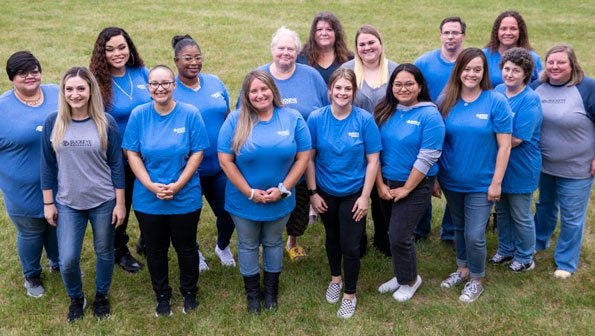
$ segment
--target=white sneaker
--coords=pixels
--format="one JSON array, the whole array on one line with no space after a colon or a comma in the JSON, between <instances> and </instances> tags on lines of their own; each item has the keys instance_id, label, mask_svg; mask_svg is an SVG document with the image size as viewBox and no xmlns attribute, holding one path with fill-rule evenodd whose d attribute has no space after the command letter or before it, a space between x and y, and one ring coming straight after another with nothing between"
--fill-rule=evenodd
<instances>
[{"instance_id":1,"label":"white sneaker","mask_svg":"<svg viewBox=\"0 0 595 336\"><path fill-rule=\"evenodd\" d=\"M215 249L215 253L219 258L221 262L222 265L226 266L235 267L236 265L233 255L230 250L229 246L225 247L226 248L222 250L216 245Z\"/></svg>"},{"instance_id":2,"label":"white sneaker","mask_svg":"<svg viewBox=\"0 0 595 336\"><path fill-rule=\"evenodd\" d=\"M199 257L199 272L201 272L209 270L209 267L204 257L200 251L200 250L198 251Z\"/></svg>"},{"instance_id":3,"label":"white sneaker","mask_svg":"<svg viewBox=\"0 0 595 336\"><path fill-rule=\"evenodd\" d=\"M382 284L378 287L378 292L383 294L386 293L392 293L399 289L400 285L398 282L396 277L393 277L388 281Z\"/></svg>"},{"instance_id":4,"label":"white sneaker","mask_svg":"<svg viewBox=\"0 0 595 336\"><path fill-rule=\"evenodd\" d=\"M570 277L573 274L569 272L564 270L558 269L554 272L554 277L557 278L562 279L566 279Z\"/></svg>"},{"instance_id":5,"label":"white sneaker","mask_svg":"<svg viewBox=\"0 0 595 336\"><path fill-rule=\"evenodd\" d=\"M418 289L422 282L422 278L418 275L416 281L412 286L406 285L402 285L394 292L392 296L396 301L403 302L408 300L412 298L416 291Z\"/></svg>"}]
</instances>

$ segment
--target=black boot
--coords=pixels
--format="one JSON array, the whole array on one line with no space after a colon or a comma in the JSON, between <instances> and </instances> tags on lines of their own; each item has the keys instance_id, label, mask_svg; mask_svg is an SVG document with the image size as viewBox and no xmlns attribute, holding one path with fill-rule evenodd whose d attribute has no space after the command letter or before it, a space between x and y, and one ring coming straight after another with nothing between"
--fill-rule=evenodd
<instances>
[{"instance_id":1,"label":"black boot","mask_svg":"<svg viewBox=\"0 0 595 336\"><path fill-rule=\"evenodd\" d=\"M261 310L261 306L260 299L261 301L260 277L259 273L252 276L243 276L244 281L244 285L247 299L247 309L249 313L258 314Z\"/></svg>"},{"instance_id":2,"label":"black boot","mask_svg":"<svg viewBox=\"0 0 595 336\"><path fill-rule=\"evenodd\" d=\"M264 308L267 309L276 310L278 306L277 299L278 295L279 281L280 272L274 273L265 271L264 276L263 282L264 292Z\"/></svg>"}]
</instances>

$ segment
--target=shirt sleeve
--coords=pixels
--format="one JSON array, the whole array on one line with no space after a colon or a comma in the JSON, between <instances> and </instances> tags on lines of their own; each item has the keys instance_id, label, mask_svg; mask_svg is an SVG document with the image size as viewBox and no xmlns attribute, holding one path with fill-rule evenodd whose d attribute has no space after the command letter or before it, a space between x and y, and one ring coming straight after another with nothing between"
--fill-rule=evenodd
<instances>
[{"instance_id":1,"label":"shirt sleeve","mask_svg":"<svg viewBox=\"0 0 595 336\"><path fill-rule=\"evenodd\" d=\"M381 138L379 130L373 118L369 115L364 122L364 130L363 128L364 134L363 133L364 141L364 148L365 154L370 154L380 152L382 148Z\"/></svg>"},{"instance_id":2,"label":"shirt sleeve","mask_svg":"<svg viewBox=\"0 0 595 336\"><path fill-rule=\"evenodd\" d=\"M504 133L511 134L512 132L513 123L512 112L508 103L505 97L498 93L492 92L492 109L491 113L493 128L494 133Z\"/></svg>"},{"instance_id":3,"label":"shirt sleeve","mask_svg":"<svg viewBox=\"0 0 595 336\"><path fill-rule=\"evenodd\" d=\"M232 140L235 129L235 125L237 121L237 114L240 113L236 110L229 115L223 124L219 132L217 144L217 151L228 154L234 154L232 147Z\"/></svg>"},{"instance_id":4,"label":"shirt sleeve","mask_svg":"<svg viewBox=\"0 0 595 336\"><path fill-rule=\"evenodd\" d=\"M108 119L108 127L107 132L108 142L108 146L106 154L108 166L110 167L113 187L117 189L125 189L125 181L121 142L121 137L118 130L118 126L114 119L111 116L107 115Z\"/></svg>"},{"instance_id":5,"label":"shirt sleeve","mask_svg":"<svg viewBox=\"0 0 595 336\"><path fill-rule=\"evenodd\" d=\"M515 112L513 124L513 129L512 136L513 136L524 141L530 141L535 130L540 125L541 108L541 104L537 96L533 96L526 100L522 105L520 110Z\"/></svg>"},{"instance_id":6,"label":"shirt sleeve","mask_svg":"<svg viewBox=\"0 0 595 336\"><path fill-rule=\"evenodd\" d=\"M141 120L141 112L140 106L133 109L128 122L126 128L122 143L122 148L136 152L140 154L140 129L139 124Z\"/></svg>"},{"instance_id":7,"label":"shirt sleeve","mask_svg":"<svg viewBox=\"0 0 595 336\"><path fill-rule=\"evenodd\" d=\"M191 116L190 131L190 149L192 153L198 152L210 147L208 136L205 125L203 119L197 109L193 111L189 111L189 113L192 117Z\"/></svg>"},{"instance_id":8,"label":"shirt sleeve","mask_svg":"<svg viewBox=\"0 0 595 336\"><path fill-rule=\"evenodd\" d=\"M40 167L41 189L46 190L50 189L56 191L57 187L57 179L58 171L56 155L51 142L51 136L56 118L57 114L55 113L48 116L44 122L41 145L41 160Z\"/></svg>"},{"instance_id":9,"label":"shirt sleeve","mask_svg":"<svg viewBox=\"0 0 595 336\"><path fill-rule=\"evenodd\" d=\"M311 136L309 131L308 126L299 112L295 111L296 117L296 121L295 138L297 146L297 152L309 151L312 147L312 143Z\"/></svg>"},{"instance_id":10,"label":"shirt sleeve","mask_svg":"<svg viewBox=\"0 0 595 336\"><path fill-rule=\"evenodd\" d=\"M320 121L319 115L320 116L319 110L318 110L316 111L315 111L308 117L307 124L311 138L311 141L312 149L317 149L317 125Z\"/></svg>"}]
</instances>

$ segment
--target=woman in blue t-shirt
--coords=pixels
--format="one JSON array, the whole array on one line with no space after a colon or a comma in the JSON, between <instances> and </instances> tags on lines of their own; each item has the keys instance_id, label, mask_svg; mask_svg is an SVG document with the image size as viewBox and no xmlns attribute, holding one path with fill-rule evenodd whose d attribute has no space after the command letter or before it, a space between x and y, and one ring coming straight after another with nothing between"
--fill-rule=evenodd
<instances>
[{"instance_id":1,"label":"woman in blue t-shirt","mask_svg":"<svg viewBox=\"0 0 595 336\"><path fill-rule=\"evenodd\" d=\"M502 195L500 201L496 204L498 229L498 251L489 261L495 264L510 264L508 268L517 273L534 269L533 255L535 248L535 226L531 208L533 203L533 193L537 188L541 166L541 155L539 144L542 118L541 103L538 95L528 85L534 64L532 57L526 49L520 48L512 48L505 52L500 63L504 84L497 86L495 90L505 95L514 114L513 120L512 147L508 164L502 184Z\"/></svg>"},{"instance_id":2,"label":"woman in blue t-shirt","mask_svg":"<svg viewBox=\"0 0 595 336\"><path fill-rule=\"evenodd\" d=\"M382 148L378 129L370 113L352 105L357 88L355 73L350 69L342 68L335 71L329 79L328 91L331 104L313 112L307 120L312 139L311 159L307 172L308 191L312 207L320 215L325 228L326 240L325 244L331 273L331 279L326 292L326 299L330 304L340 301L343 287L341 268L343 263L345 282L345 289L337 315L341 318L349 318L354 314L357 300L355 295L360 266L360 241L365 227L368 202L378 167L378 153Z\"/></svg>"},{"instance_id":3,"label":"woman in blue t-shirt","mask_svg":"<svg viewBox=\"0 0 595 336\"><path fill-rule=\"evenodd\" d=\"M420 70L413 64L406 63L398 66L392 74L386 92L386 98L380 102L375 111L375 119L380 128L383 149L381 153L381 172L377 175L376 184L385 217L390 219L388 229L394 276L378 288L380 293L392 292L395 300L402 302L412 298L422 281L417 271L417 264L414 240L415 228L429 207L431 200L431 194L438 168L435 164L441 154L445 128L440 113L432 102L424 77Z\"/></svg>"},{"instance_id":4,"label":"woman in blue t-shirt","mask_svg":"<svg viewBox=\"0 0 595 336\"><path fill-rule=\"evenodd\" d=\"M70 323L83 317L86 304L81 276L80 261L87 223L91 223L93 234L93 244L96 256L95 275L96 290L93 305L93 314L97 319L110 317L110 307L107 294L111 286L114 265L114 230L122 225L125 217L124 192L124 175L120 136L114 119L105 113L100 92L96 80L88 69L80 67L73 67L66 71L61 80L59 104L58 112L48 115L43 127L41 174L41 184L44 206L44 216L49 223L55 226L58 241L61 276L67 293L70 298L70 304L67 319Z\"/></svg>"},{"instance_id":5,"label":"woman in blue t-shirt","mask_svg":"<svg viewBox=\"0 0 595 336\"><path fill-rule=\"evenodd\" d=\"M177 254L180 273L180 291L184 299L183 312L187 313L197 308L197 282L199 277L198 262L198 255L196 251L196 234L202 206L202 195L200 182L197 170L202 159L204 150L209 147L208 135L200 113L194 106L174 101L173 94L176 84L173 71L165 65L158 65L150 71L148 85L153 101L139 106L134 109L130 117L122 146L126 151L130 166L136 177L133 196L134 208L146 245L147 262L152 284L157 299L156 316L171 316L171 301L172 291L168 279L168 250L171 242Z\"/></svg>"},{"instance_id":6,"label":"woman in blue t-shirt","mask_svg":"<svg viewBox=\"0 0 595 336\"><path fill-rule=\"evenodd\" d=\"M6 211L17 231L16 246L24 277L24 286L29 296L39 298L45 293L41 278L42 269L41 258L44 247L50 263L50 271L59 271L58 249L55 228L44 219L42 194L40 186L40 157L39 152L43 124L47 115L56 111L58 107L58 86L54 84L42 84L42 68L38 59L28 51L17 51L9 57L6 64L6 71L13 88L0 96L0 113L4 122L0 123L0 184Z\"/></svg>"},{"instance_id":7,"label":"woman in blue t-shirt","mask_svg":"<svg viewBox=\"0 0 595 336\"><path fill-rule=\"evenodd\" d=\"M494 202L500 201L502 181L510 154L512 125L512 114L505 97L498 93L490 90L487 60L480 48L467 48L459 55L445 90L444 98L439 108L445 122L446 132L442 154L439 161L438 183L434 192L437 197L440 193L440 186L444 192L455 229L455 238L457 270L441 283L442 288L452 288L467 281L458 299L463 302L474 302L484 290L482 280L485 276L486 249L485 228Z\"/></svg>"},{"instance_id":8,"label":"woman in blue t-shirt","mask_svg":"<svg viewBox=\"0 0 595 336\"><path fill-rule=\"evenodd\" d=\"M124 29L117 27L108 27L99 32L92 54L89 68L96 78L101 92L106 111L116 120L121 135L123 137L132 109L151 100L146 84L148 80L148 71L131 38ZM135 177L127 161L124 159L124 164L126 184L126 216L123 224L117 228L115 236L116 263L126 271L133 273L139 271L143 265L130 254L127 245L129 237L126 231L132 202L132 196ZM139 246L142 246L142 237L139 237ZM143 249L139 247L138 251L142 253Z\"/></svg>"},{"instance_id":9,"label":"woman in blue t-shirt","mask_svg":"<svg viewBox=\"0 0 595 336\"><path fill-rule=\"evenodd\" d=\"M225 196L225 187L227 179L219 164L217 156L217 140L220 129L229 111L229 100L227 90L223 83L215 75L201 73L204 59L199 45L188 35L172 37L172 46L174 50L174 59L178 72L176 79L176 88L174 92L174 98L178 101L187 103L197 107L205 123L209 137L210 147L204 151L204 157L198 170L201 182L201 189L216 217L217 237L217 243L215 247L215 253L219 258L222 264L226 266L236 266L233 255L229 247L229 243L234 230L234 224L228 212L224 210ZM199 271L208 270L208 265L199 249Z\"/></svg>"},{"instance_id":10,"label":"woman in blue t-shirt","mask_svg":"<svg viewBox=\"0 0 595 336\"><path fill-rule=\"evenodd\" d=\"M243 81L239 109L231 113L221 128L218 140L219 161L229 180L226 189L225 208L230 214L235 224L238 238L238 255L240 272L243 277L247 300L247 308L250 313L257 313L261 311L261 296L259 254L259 246L262 245L264 273L264 309L276 309L280 273L282 268L283 248L282 234L291 212L295 206L295 186L305 171L311 147L311 141L307 126L302 116L296 110L282 107L280 95L272 77L267 71L256 70L249 73Z\"/></svg>"}]
</instances>

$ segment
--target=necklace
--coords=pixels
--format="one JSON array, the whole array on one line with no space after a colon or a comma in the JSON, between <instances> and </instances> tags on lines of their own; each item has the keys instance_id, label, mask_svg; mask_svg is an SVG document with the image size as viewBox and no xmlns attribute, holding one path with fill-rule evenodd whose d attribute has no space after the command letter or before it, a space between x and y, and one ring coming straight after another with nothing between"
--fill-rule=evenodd
<instances>
[{"instance_id":1,"label":"necklace","mask_svg":"<svg viewBox=\"0 0 595 336\"><path fill-rule=\"evenodd\" d=\"M127 72L127 76L130 84L130 93L128 93L115 81L113 77L112 76L112 81L119 90L126 96L131 100L133 100L133 93L134 87L132 82L131 77L129 72Z\"/></svg>"},{"instance_id":2,"label":"necklace","mask_svg":"<svg viewBox=\"0 0 595 336\"><path fill-rule=\"evenodd\" d=\"M26 99L17 91L19 90L14 90L16 96L20 101L29 106L33 106L33 107L37 106L41 104L43 99L43 92L40 90L38 90L37 97L32 99Z\"/></svg>"}]
</instances>

